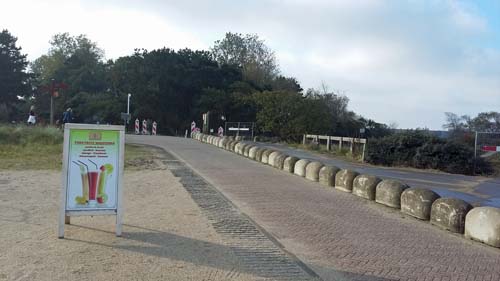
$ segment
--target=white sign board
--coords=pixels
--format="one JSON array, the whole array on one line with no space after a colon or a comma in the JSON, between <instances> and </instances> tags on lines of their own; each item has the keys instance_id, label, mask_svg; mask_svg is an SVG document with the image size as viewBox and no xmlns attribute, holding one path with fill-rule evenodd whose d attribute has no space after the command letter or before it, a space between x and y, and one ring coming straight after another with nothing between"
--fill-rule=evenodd
<instances>
[{"instance_id":1,"label":"white sign board","mask_svg":"<svg viewBox=\"0 0 500 281\"><path fill-rule=\"evenodd\" d=\"M67 123L64 127L64 137L62 183L61 201L59 223L59 238L64 238L64 224L69 222L70 216L91 215L116 215L116 235L121 236L121 219L122 215L121 206L122 179L124 163L124 126L95 125L85 124L75 124Z\"/></svg>"}]
</instances>

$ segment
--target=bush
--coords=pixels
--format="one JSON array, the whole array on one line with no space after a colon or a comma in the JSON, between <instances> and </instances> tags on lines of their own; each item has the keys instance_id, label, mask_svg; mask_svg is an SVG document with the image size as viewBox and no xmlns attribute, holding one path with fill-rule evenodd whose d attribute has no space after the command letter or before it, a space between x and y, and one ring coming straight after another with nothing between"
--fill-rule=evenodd
<instances>
[{"instance_id":1,"label":"bush","mask_svg":"<svg viewBox=\"0 0 500 281\"><path fill-rule=\"evenodd\" d=\"M366 160L370 163L392 166L404 166L435 169L450 173L472 174L474 167L474 153L473 148L464 143L458 142L451 140L440 139L420 131L411 131L400 133L376 140L370 140L368 147ZM490 164L482 159L476 159L476 173L481 174L489 174L493 172Z\"/></svg>"},{"instance_id":2,"label":"bush","mask_svg":"<svg viewBox=\"0 0 500 281\"><path fill-rule=\"evenodd\" d=\"M412 166L413 162L413 158L416 153L417 149L430 140L432 136L424 131L420 131L408 131L391 135L389 136L377 139L370 139L367 146L366 159L369 163L393 166L391 165L404 166Z\"/></svg>"}]
</instances>

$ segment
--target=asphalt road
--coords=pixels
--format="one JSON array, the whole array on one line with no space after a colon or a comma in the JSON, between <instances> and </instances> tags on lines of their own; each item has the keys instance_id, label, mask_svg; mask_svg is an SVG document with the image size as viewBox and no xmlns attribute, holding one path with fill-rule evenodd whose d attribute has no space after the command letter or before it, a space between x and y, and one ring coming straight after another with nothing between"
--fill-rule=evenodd
<instances>
[{"instance_id":1,"label":"asphalt road","mask_svg":"<svg viewBox=\"0 0 500 281\"><path fill-rule=\"evenodd\" d=\"M238 208L269 233L290 252L311 268L324 280L500 280L500 250L466 239L461 235L455 235L424 222L404 215L397 210L333 189L324 187L319 184L254 161L216 147L190 139L155 136L127 136L127 142L147 144L162 147L180 159L228 198ZM408 172L411 178L436 181L444 190L447 176ZM459 176L450 176L449 182L458 182L467 178L471 183L478 179ZM404 172L388 170L389 175L405 178ZM357 171L369 172L368 167L356 167Z\"/></svg>"},{"instance_id":2,"label":"asphalt road","mask_svg":"<svg viewBox=\"0 0 500 281\"><path fill-rule=\"evenodd\" d=\"M413 187L425 187L433 190L441 196L452 196L456 198L460 198L474 205L480 205L500 207L500 178L492 178L477 176L471 176L434 172L419 171L415 169L404 169L381 167L366 164L349 162L331 158L323 155L312 153L298 149L293 149L280 144L275 144L259 143L259 145L281 151L287 154L301 158L310 159L321 162L328 165L333 165L343 169L353 169L360 173L375 175L385 179L389 178L403 181Z\"/></svg>"}]
</instances>

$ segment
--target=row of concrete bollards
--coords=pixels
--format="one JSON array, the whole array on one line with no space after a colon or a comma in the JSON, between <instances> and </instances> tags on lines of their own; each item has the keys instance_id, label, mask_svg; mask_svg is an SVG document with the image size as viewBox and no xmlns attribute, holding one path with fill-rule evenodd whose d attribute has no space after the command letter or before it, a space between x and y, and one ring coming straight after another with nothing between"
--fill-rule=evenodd
<instances>
[{"instance_id":1,"label":"row of concrete bollards","mask_svg":"<svg viewBox=\"0 0 500 281\"><path fill-rule=\"evenodd\" d=\"M400 181L389 179L381 179L375 176L360 174L355 171L326 165L320 162L297 158L272 149L261 147L254 143L244 142L227 137L219 137L198 133L193 133L192 138L236 153L251 159L271 166L332 188L353 194L364 199L371 200L388 207L400 209L403 213L421 220L430 221L430 223L451 232L462 234L467 238L479 241L500 249L500 209L486 206L474 207L461 199L451 198L442 198L430 189L420 188L412 188Z\"/></svg>"}]
</instances>

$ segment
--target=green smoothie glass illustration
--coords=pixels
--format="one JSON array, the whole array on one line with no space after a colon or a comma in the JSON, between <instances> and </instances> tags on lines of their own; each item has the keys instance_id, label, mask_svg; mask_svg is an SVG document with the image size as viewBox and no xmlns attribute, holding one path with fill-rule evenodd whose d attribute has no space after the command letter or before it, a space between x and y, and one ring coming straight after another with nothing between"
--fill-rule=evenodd
<instances>
[{"instance_id":1,"label":"green smoothie glass illustration","mask_svg":"<svg viewBox=\"0 0 500 281\"><path fill-rule=\"evenodd\" d=\"M113 166L110 164L105 164L100 167L99 184L98 183L97 194L97 203L102 204L106 203L108 198L106 193L105 192L106 182L108 177L112 174L113 170Z\"/></svg>"}]
</instances>

